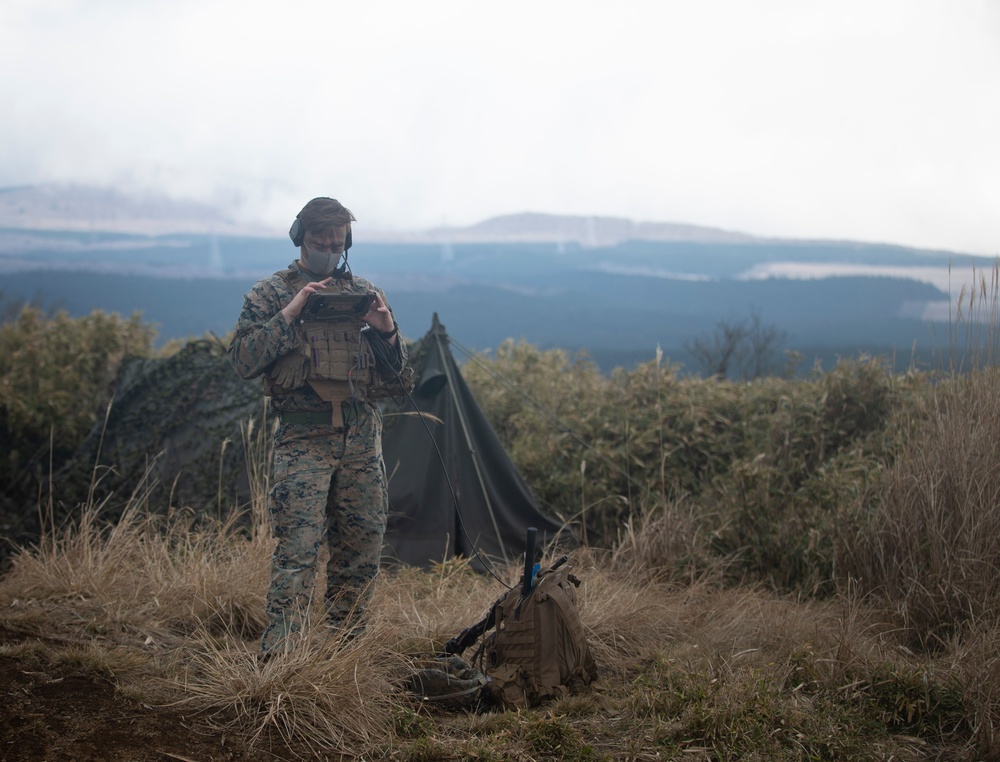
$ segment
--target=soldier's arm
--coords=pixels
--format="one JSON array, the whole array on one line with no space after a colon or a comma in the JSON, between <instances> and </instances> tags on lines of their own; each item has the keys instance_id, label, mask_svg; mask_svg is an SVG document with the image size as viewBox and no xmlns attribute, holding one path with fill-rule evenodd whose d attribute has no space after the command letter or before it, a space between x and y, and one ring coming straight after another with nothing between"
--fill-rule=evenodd
<instances>
[{"instance_id":1,"label":"soldier's arm","mask_svg":"<svg viewBox=\"0 0 1000 762\"><path fill-rule=\"evenodd\" d=\"M263 282L257 284L244 298L244 304L228 350L229 360L237 374L245 379L252 379L259 376L280 357L295 349L299 344L298 332L281 313L282 301L274 288Z\"/></svg>"},{"instance_id":2,"label":"soldier's arm","mask_svg":"<svg viewBox=\"0 0 1000 762\"><path fill-rule=\"evenodd\" d=\"M402 340L402 337L398 335L398 325L395 320L394 314L383 291L379 288L375 288L392 317L393 325L396 330L397 334L394 342L385 342L391 347L392 367L398 373L405 367L407 358L406 349Z\"/></svg>"}]
</instances>

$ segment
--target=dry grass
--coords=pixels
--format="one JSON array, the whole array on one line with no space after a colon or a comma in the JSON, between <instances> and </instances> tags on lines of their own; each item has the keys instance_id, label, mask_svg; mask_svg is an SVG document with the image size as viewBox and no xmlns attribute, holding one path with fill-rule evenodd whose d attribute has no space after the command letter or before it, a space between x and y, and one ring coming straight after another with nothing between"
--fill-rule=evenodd
<instances>
[{"instance_id":1,"label":"dry grass","mask_svg":"<svg viewBox=\"0 0 1000 762\"><path fill-rule=\"evenodd\" d=\"M797 601L755 588L724 589L711 575L696 581L664 580L624 566L607 552L579 550L570 561L581 580L580 609L602 676L596 692L568 698L530 712L481 714L449 713L423 706L398 686L416 656L436 652L446 640L479 619L503 588L492 578L473 573L462 559L426 571L399 568L379 577L368 633L349 644L320 626L310 631L296 649L261 664L256 657L270 544L230 524L198 526L187 521L157 519L133 511L114 530L104 531L89 513L75 530L21 555L0 583L0 611L6 626L46 636L23 642L24 654L104 677L127 699L194 711L204 724L242 737L265 750L281 740L313 757L331 754L412 760L449 759L759 759L932 758L929 750L946 749L956 758L975 758L953 701L978 702L969 722L991 730L996 696L971 679L975 663L997 665L984 640L924 661L901 649L877 611L839 601ZM650 520L648 537L633 526L632 543L654 543L663 532ZM941 676L948 671L971 676L963 690L949 688ZM513 583L517 568L497 570Z\"/></svg>"},{"instance_id":2,"label":"dry grass","mask_svg":"<svg viewBox=\"0 0 1000 762\"><path fill-rule=\"evenodd\" d=\"M270 542L259 536L245 539L236 519L218 526L203 527L191 514L178 513L167 517L145 514L134 501L114 527L104 526L96 508L84 508L77 523L60 535L48 534L34 551L15 556L3 587L16 590L19 598L38 601L72 600L76 609L91 612L89 619L135 628L146 636L167 640L200 627L210 632L257 630L263 621L261 586L266 580L267 568L260 563L269 551Z\"/></svg>"},{"instance_id":3,"label":"dry grass","mask_svg":"<svg viewBox=\"0 0 1000 762\"><path fill-rule=\"evenodd\" d=\"M895 605L901 626L910 630L915 640L928 643L948 636L965 622L992 616L1000 602L1000 476L993 456L1000 433L1000 402L995 393L1000 374L996 368L977 371L939 388L936 394L936 414L927 422L925 435L913 441L886 476L877 506L855 542L845 549L845 571L859 579L867 589L877 591Z\"/></svg>"},{"instance_id":4,"label":"dry grass","mask_svg":"<svg viewBox=\"0 0 1000 762\"><path fill-rule=\"evenodd\" d=\"M968 718L974 739L983 759L1000 759L1000 656L997 645L1000 634L1000 626L993 624L969 628L966 638L954 638L948 650L951 670L957 682L964 686L969 712Z\"/></svg>"},{"instance_id":5,"label":"dry grass","mask_svg":"<svg viewBox=\"0 0 1000 762\"><path fill-rule=\"evenodd\" d=\"M351 644L336 636L314 631L296 648L262 663L256 656L256 645L235 640L216 644L204 637L205 648L194 651L181 673L173 677L170 687L181 696L176 703L202 711L216 728L245 733L255 745L275 735L291 745L304 744L318 755L322 752L350 753L352 749L385 746L390 740L391 717L399 701L394 683L404 671L406 661L385 646L385 634L377 626L363 640Z\"/></svg>"}]
</instances>

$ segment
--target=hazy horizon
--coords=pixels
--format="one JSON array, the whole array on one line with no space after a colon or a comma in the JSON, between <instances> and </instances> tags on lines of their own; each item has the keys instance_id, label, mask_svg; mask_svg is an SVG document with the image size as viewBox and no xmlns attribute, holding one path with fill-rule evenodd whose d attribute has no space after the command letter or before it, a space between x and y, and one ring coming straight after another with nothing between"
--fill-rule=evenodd
<instances>
[{"instance_id":1,"label":"hazy horizon","mask_svg":"<svg viewBox=\"0 0 1000 762\"><path fill-rule=\"evenodd\" d=\"M497 7L446 0L418 5L397 1L343 5L297 0L282 4L228 0L10 0L0 5L0 62L10 74L0 84L8 110L1 126L0 186L63 182L161 192L222 206L238 217L280 229L311 196L332 195L346 203L369 230L467 226L491 217L528 211L698 225L766 237L853 240L992 255L1000 249L994 184L1000 170L1000 104L994 93L1000 74L1000 7L988 0L900 0L803 3L792 0L676 2L513 2Z\"/></svg>"}]
</instances>

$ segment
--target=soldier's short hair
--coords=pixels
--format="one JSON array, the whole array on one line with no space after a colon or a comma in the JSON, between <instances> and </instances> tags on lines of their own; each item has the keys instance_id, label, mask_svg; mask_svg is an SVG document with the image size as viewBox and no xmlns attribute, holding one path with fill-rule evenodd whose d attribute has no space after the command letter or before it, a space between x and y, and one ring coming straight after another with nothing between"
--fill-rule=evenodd
<instances>
[{"instance_id":1,"label":"soldier's short hair","mask_svg":"<svg viewBox=\"0 0 1000 762\"><path fill-rule=\"evenodd\" d=\"M313 199L306 204L298 214L306 232L320 234L331 228L349 224L356 219L352 213L337 200L327 197L320 197Z\"/></svg>"}]
</instances>

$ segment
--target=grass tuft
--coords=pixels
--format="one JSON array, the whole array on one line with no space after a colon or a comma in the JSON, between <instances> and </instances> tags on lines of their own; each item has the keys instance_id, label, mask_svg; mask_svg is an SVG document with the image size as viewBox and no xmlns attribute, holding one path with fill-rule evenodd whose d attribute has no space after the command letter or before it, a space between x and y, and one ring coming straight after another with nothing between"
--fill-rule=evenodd
<instances>
[{"instance_id":1,"label":"grass tuft","mask_svg":"<svg viewBox=\"0 0 1000 762\"><path fill-rule=\"evenodd\" d=\"M287 653L277 654L264 663L246 646L207 647L196 653L174 686L184 696L181 703L206 713L217 727L246 734L255 744L277 737L288 743L304 739L318 752L347 753L360 746L370 747L388 743L399 698L394 682L402 670L404 661L384 648L382 634L375 630L348 644L342 638L317 632Z\"/></svg>"}]
</instances>

